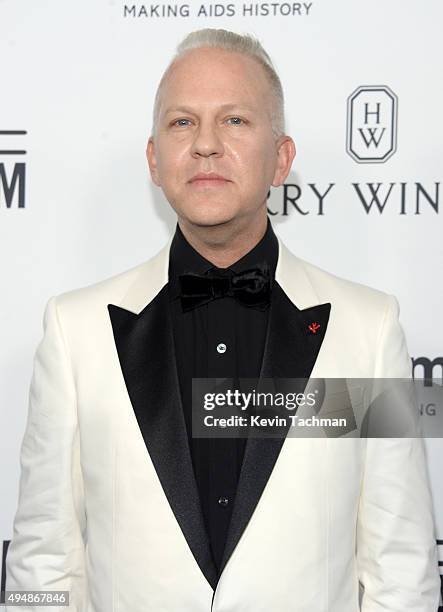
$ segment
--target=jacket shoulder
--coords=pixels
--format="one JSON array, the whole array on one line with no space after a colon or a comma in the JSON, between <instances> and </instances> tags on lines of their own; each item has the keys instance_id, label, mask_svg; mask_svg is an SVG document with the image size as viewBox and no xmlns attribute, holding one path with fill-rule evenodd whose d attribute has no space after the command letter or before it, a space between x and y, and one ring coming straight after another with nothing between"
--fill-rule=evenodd
<instances>
[{"instance_id":1,"label":"jacket shoulder","mask_svg":"<svg viewBox=\"0 0 443 612\"><path fill-rule=\"evenodd\" d=\"M342 303L348 307L367 312L370 309L384 309L388 300L393 297L389 293L380 289L342 277L292 254L297 260L299 264L303 269L311 284L319 298L323 302L329 302Z\"/></svg>"},{"instance_id":2,"label":"jacket shoulder","mask_svg":"<svg viewBox=\"0 0 443 612\"><path fill-rule=\"evenodd\" d=\"M164 254L165 246L151 257L129 268L118 273L91 284L72 289L54 296L60 310L68 311L73 314L80 312L90 311L97 307L101 308L109 303L119 304L125 294L138 277L143 274L149 278L149 270L156 265Z\"/></svg>"},{"instance_id":3,"label":"jacket shoulder","mask_svg":"<svg viewBox=\"0 0 443 612\"><path fill-rule=\"evenodd\" d=\"M330 321L328 326L329 343L337 349L337 361L340 353L346 362L344 366L347 373L352 372L352 377L389 377L410 378L411 364L403 327L399 318L400 308L396 296L376 288L341 277L309 262L297 258L298 262L318 298L320 303L331 303Z\"/></svg>"}]
</instances>

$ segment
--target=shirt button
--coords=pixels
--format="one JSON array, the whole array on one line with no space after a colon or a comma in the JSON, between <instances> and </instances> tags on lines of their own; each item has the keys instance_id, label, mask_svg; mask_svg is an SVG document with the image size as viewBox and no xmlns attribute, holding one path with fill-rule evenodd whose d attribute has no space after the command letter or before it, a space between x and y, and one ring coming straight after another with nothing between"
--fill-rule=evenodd
<instances>
[{"instance_id":1,"label":"shirt button","mask_svg":"<svg viewBox=\"0 0 443 612\"><path fill-rule=\"evenodd\" d=\"M223 507L226 507L229 503L229 499L227 497L223 497L223 496L218 499L218 504Z\"/></svg>"},{"instance_id":2,"label":"shirt button","mask_svg":"<svg viewBox=\"0 0 443 612\"><path fill-rule=\"evenodd\" d=\"M219 343L217 346L217 352L220 353L224 353L226 350L226 344L222 343Z\"/></svg>"}]
</instances>

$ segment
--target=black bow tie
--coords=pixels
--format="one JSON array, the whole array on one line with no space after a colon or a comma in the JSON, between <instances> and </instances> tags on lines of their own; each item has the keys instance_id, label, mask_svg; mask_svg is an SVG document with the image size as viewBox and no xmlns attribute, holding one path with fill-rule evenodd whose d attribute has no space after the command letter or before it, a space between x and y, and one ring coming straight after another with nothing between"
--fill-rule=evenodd
<instances>
[{"instance_id":1,"label":"black bow tie","mask_svg":"<svg viewBox=\"0 0 443 612\"><path fill-rule=\"evenodd\" d=\"M227 272L231 275L215 274L203 274L186 273L179 276L181 291L180 297L183 311L187 311L221 297L231 296L240 301L247 306L252 306L263 310L269 305L272 283L272 279L268 265L265 263L256 267L248 269L238 273Z\"/></svg>"}]
</instances>

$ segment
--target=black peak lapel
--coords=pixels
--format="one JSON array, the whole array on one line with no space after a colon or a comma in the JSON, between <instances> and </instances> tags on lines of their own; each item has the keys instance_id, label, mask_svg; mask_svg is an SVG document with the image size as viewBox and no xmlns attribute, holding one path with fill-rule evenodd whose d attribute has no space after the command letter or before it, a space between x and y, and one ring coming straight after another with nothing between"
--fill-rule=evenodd
<instances>
[{"instance_id":1,"label":"black peak lapel","mask_svg":"<svg viewBox=\"0 0 443 612\"><path fill-rule=\"evenodd\" d=\"M268 327L260 378L298 378L306 380L298 391L303 392L313 369L327 329L331 307L330 303L320 304L300 310L288 297L279 284L275 281L272 293ZM220 575L242 535L256 507L276 462L285 438L279 438L248 438L237 490L231 521L219 575ZM279 384L277 379L275 385L278 391Z\"/></svg>"},{"instance_id":2,"label":"black peak lapel","mask_svg":"<svg viewBox=\"0 0 443 612\"><path fill-rule=\"evenodd\" d=\"M120 306L107 304L112 325L116 347L124 379L140 430L166 496L187 542L201 570L213 589L216 585L217 575L202 514L197 486L194 474L183 413L176 364L167 285L163 286L158 294L137 314Z\"/></svg>"}]
</instances>

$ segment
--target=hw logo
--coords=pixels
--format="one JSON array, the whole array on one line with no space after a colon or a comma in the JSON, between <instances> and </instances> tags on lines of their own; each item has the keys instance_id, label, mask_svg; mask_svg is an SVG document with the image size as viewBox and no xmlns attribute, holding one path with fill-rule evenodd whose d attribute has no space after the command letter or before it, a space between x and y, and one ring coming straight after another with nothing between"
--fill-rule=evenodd
<instances>
[{"instance_id":1,"label":"hw logo","mask_svg":"<svg viewBox=\"0 0 443 612\"><path fill-rule=\"evenodd\" d=\"M346 149L349 155L358 163L384 163L395 153L397 146L397 118L398 98L388 86L360 86L349 96L347 104L347 132Z\"/></svg>"}]
</instances>

